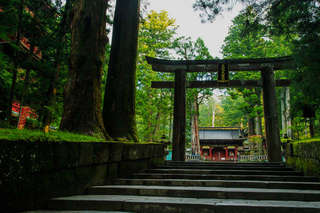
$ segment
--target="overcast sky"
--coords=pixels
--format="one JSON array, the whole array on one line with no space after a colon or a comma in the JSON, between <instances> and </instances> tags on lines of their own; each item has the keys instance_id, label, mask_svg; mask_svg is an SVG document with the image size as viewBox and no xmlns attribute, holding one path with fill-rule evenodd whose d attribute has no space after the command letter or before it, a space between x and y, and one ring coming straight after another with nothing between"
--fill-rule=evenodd
<instances>
[{"instance_id":1,"label":"overcast sky","mask_svg":"<svg viewBox=\"0 0 320 213\"><path fill-rule=\"evenodd\" d=\"M161 11L162 10L168 11L169 16L176 19L176 23L180 26L178 32L180 35L189 36L195 41L199 36L204 40L206 44L209 49L212 56L221 58L221 46L228 32L228 29L231 24L232 19L238 14L241 9L241 5L236 5L231 12L225 12L221 15L217 17L213 23L201 23L201 18L199 17L199 13L194 11L192 7L194 0L148 0L150 3L149 10Z\"/></svg>"}]
</instances>

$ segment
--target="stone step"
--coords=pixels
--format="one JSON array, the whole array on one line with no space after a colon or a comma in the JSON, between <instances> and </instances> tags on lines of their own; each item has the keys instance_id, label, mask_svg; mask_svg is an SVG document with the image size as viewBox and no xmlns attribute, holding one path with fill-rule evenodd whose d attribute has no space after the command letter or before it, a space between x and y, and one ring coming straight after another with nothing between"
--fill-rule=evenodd
<instances>
[{"instance_id":1,"label":"stone step","mask_svg":"<svg viewBox=\"0 0 320 213\"><path fill-rule=\"evenodd\" d=\"M271 175L292 176L303 176L303 172L289 171L280 171L260 170L235 170L237 169L231 170L220 170L222 169L216 170L211 170L213 169L208 170L202 169L151 169L144 172L148 173L152 173L173 174L223 174L227 175L231 174L244 175Z\"/></svg>"},{"instance_id":2,"label":"stone step","mask_svg":"<svg viewBox=\"0 0 320 213\"><path fill-rule=\"evenodd\" d=\"M35 210L37 211L33 211L21 212L24 213L128 213L130 212L116 211L96 211L80 210L70 210L72 211L64 210Z\"/></svg>"},{"instance_id":3,"label":"stone step","mask_svg":"<svg viewBox=\"0 0 320 213\"><path fill-rule=\"evenodd\" d=\"M283 189L239 188L211 187L197 187L175 186L151 186L119 185L110 185L106 186L100 186L90 187L88 190L88 194L95 195L128 195L151 196L181 197L196 198L206 198L229 199L237 199L260 200L276 200L309 201L320 201L320 190L305 190Z\"/></svg>"},{"instance_id":4,"label":"stone step","mask_svg":"<svg viewBox=\"0 0 320 213\"><path fill-rule=\"evenodd\" d=\"M225 165L210 165L212 166L202 165L198 166L194 165L180 165L178 166L168 165L166 166L162 166L155 168L158 169L214 169L233 170L233 169L240 170L264 170L283 171L295 171L291 168L283 167L257 166L243 166Z\"/></svg>"},{"instance_id":5,"label":"stone step","mask_svg":"<svg viewBox=\"0 0 320 213\"><path fill-rule=\"evenodd\" d=\"M198 180L176 179L115 179L112 184L121 185L134 185L167 186L196 186L219 187L223 187L246 188L260 188L283 189L299 189L316 190L320 190L320 182L292 182L282 181L284 182L278 181L260 181L238 180Z\"/></svg>"},{"instance_id":6,"label":"stone step","mask_svg":"<svg viewBox=\"0 0 320 213\"><path fill-rule=\"evenodd\" d=\"M138 179L191 179L200 180L198 179L207 180L250 180L271 181L282 181L301 182L299 181L306 182L317 182L319 181L317 177L307 176L290 176L268 175L229 175L207 174L174 174L152 173L136 173L131 176L131 178Z\"/></svg>"},{"instance_id":7,"label":"stone step","mask_svg":"<svg viewBox=\"0 0 320 213\"><path fill-rule=\"evenodd\" d=\"M249 200L227 199L207 199L187 198L165 197L157 197L118 195L86 195L84 196L74 196L54 199L49 202L49 208L53 208L59 210L93 210L106 211L104 210L112 211L126 211L150 213L192 213L196 212L207 213L275 213L320 213L320 202L285 201L265 201Z\"/></svg>"},{"instance_id":8,"label":"stone step","mask_svg":"<svg viewBox=\"0 0 320 213\"><path fill-rule=\"evenodd\" d=\"M284 167L286 166L282 163L277 163L261 162L257 163L257 162L244 163L226 162L190 162L172 161L167 161L166 160L165 165L194 165L199 166L203 165L208 166L215 165L226 166L230 165L237 166L261 166L278 167Z\"/></svg>"}]
</instances>

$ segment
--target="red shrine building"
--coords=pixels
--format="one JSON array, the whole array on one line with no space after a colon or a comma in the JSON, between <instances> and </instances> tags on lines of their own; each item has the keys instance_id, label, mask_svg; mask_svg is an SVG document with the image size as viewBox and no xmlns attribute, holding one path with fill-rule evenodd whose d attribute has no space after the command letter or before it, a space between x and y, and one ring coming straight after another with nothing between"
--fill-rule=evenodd
<instances>
[{"instance_id":1,"label":"red shrine building","mask_svg":"<svg viewBox=\"0 0 320 213\"><path fill-rule=\"evenodd\" d=\"M238 157L238 153L239 147L242 147L245 139L242 133L241 128L227 127L200 127L199 130L200 147L201 155L201 159L212 161L236 161Z\"/></svg>"}]
</instances>

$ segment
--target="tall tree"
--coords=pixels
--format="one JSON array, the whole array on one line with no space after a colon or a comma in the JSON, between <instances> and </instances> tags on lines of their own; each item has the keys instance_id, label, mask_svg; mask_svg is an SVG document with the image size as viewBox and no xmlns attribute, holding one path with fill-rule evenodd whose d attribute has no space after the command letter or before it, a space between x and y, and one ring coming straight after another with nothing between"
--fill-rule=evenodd
<instances>
[{"instance_id":1,"label":"tall tree","mask_svg":"<svg viewBox=\"0 0 320 213\"><path fill-rule=\"evenodd\" d=\"M290 48L291 47L282 37L270 36L262 24L255 24L256 28L249 32L247 26L251 24L253 25L256 20L255 18L257 14L255 10L249 8L244 11L233 20L233 25L230 27L228 36L225 39L225 43L223 46L223 55L228 58L248 58L250 57L255 58L272 57L288 55L291 53ZM242 95L245 101L244 104L241 104L242 111L247 114L248 130L249 135L261 134L262 107L261 102L261 91L260 87L255 89L237 89L229 90L229 93L234 93L233 97L236 95ZM238 72L232 74L232 79L260 79L260 74L252 72ZM281 74L277 77L281 78Z\"/></svg>"},{"instance_id":2,"label":"tall tree","mask_svg":"<svg viewBox=\"0 0 320 213\"><path fill-rule=\"evenodd\" d=\"M146 54L148 56L160 58L167 58L169 57L177 27L174 19L169 17L167 12L163 11L159 12L154 11L150 11L141 21L139 32L139 53L137 67L137 96L136 100L137 106L137 123L139 138L145 141L151 141L159 140L164 136L169 139L172 136L170 132L171 128L173 106L172 101L172 91L169 89L155 89L151 88L151 81L172 80L173 76L169 74L154 72L151 67L147 62L145 58Z\"/></svg>"},{"instance_id":3,"label":"tall tree","mask_svg":"<svg viewBox=\"0 0 320 213\"><path fill-rule=\"evenodd\" d=\"M69 80L65 88L64 111L61 123L61 129L76 132L93 135L95 134L102 135L109 137L105 130L102 118L101 109L101 77L103 65L105 57L105 50L107 38L106 35L106 18L107 0L98 0L94 1L88 0L79 0L74 3L72 25L71 23L72 41L70 63Z\"/></svg>"},{"instance_id":4,"label":"tall tree","mask_svg":"<svg viewBox=\"0 0 320 213\"><path fill-rule=\"evenodd\" d=\"M63 64L63 57L66 44L66 35L70 30L70 15L72 8L72 0L67 0L65 6L61 20L57 28L57 32L55 38L56 43L57 41L57 45L55 50L54 63L54 73L51 77L50 81L50 85L47 92L46 109L43 117L43 121L44 131L48 133L49 127L50 125L53 120L53 108L55 107L57 96L57 89L59 74L61 71Z\"/></svg>"},{"instance_id":5,"label":"tall tree","mask_svg":"<svg viewBox=\"0 0 320 213\"><path fill-rule=\"evenodd\" d=\"M136 125L135 105L136 89L136 66L137 52L138 36L140 0L135 0L125 1L121 0L117 0L114 21L112 42L109 66L104 102L103 113L104 123L107 130L113 138L120 138L129 140L138 141Z\"/></svg>"},{"instance_id":6,"label":"tall tree","mask_svg":"<svg viewBox=\"0 0 320 213\"><path fill-rule=\"evenodd\" d=\"M255 31L259 25L264 27L264 31L270 35L283 36L293 44L293 49L292 53L298 66L298 72L294 72L291 76L297 83L292 86L296 88L292 91L298 91L302 92L304 101L316 106L320 106L320 97L318 79L320 75L319 71L320 63L320 49L319 45L320 35L320 5L318 0L298 1L300 0L264 0L260 1L242 0L231 1L229 0L196 0L194 6L195 9L200 11L200 15L202 16L204 21L213 21L216 16L224 10L228 8L232 8L234 2L242 2L246 4L245 12L255 10L255 15L252 22L247 22L246 32ZM297 103L293 103L293 105L304 105ZM298 83L304 81L303 85ZM315 107L316 110L320 107Z\"/></svg>"}]
</instances>

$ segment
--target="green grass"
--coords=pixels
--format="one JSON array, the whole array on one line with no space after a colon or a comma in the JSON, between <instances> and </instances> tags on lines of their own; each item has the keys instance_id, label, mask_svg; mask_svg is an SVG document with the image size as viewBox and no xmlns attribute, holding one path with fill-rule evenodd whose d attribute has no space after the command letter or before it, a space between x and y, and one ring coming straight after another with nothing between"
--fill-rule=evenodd
<instances>
[{"instance_id":1,"label":"green grass","mask_svg":"<svg viewBox=\"0 0 320 213\"><path fill-rule=\"evenodd\" d=\"M305 143L316 142L320 142L320 137L315 137L313 138L304 139L300 140L294 141L294 143Z\"/></svg>"},{"instance_id":2,"label":"green grass","mask_svg":"<svg viewBox=\"0 0 320 213\"><path fill-rule=\"evenodd\" d=\"M20 130L16 129L0 128L0 140L19 141L42 142L105 142L114 143L133 144L137 144L137 143L133 141L121 140L107 141L103 138L85 135L71 133L67 132L57 131L51 131L48 133L44 133L43 131L37 130L27 130L29 129ZM159 144L159 142L139 142L139 144Z\"/></svg>"},{"instance_id":3,"label":"green grass","mask_svg":"<svg viewBox=\"0 0 320 213\"><path fill-rule=\"evenodd\" d=\"M44 133L43 131L37 130L29 130L23 129L25 130L11 129L1 129L0 127L0 140L19 141L28 141L33 142L37 141L62 142L60 141L67 142L105 142L105 140L106 139L97 137L84 135L65 132L57 131L52 131L48 133Z\"/></svg>"}]
</instances>

